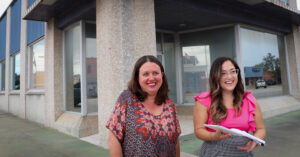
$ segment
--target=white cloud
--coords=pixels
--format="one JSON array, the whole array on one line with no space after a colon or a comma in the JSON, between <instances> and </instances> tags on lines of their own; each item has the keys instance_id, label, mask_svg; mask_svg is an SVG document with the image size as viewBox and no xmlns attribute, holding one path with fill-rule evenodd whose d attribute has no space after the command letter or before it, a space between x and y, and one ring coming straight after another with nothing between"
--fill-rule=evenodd
<instances>
[{"instance_id":1,"label":"white cloud","mask_svg":"<svg viewBox=\"0 0 300 157\"><path fill-rule=\"evenodd\" d=\"M13 0L0 0L0 18L6 10Z\"/></svg>"}]
</instances>

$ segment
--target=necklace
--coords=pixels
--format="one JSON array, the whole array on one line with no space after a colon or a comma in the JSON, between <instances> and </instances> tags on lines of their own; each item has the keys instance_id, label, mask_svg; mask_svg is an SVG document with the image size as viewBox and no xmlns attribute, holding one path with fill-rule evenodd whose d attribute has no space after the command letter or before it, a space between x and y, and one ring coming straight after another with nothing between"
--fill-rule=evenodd
<instances>
[{"instance_id":1,"label":"necklace","mask_svg":"<svg viewBox=\"0 0 300 157\"><path fill-rule=\"evenodd\" d=\"M161 120L161 116L159 115L154 116L155 119Z\"/></svg>"}]
</instances>

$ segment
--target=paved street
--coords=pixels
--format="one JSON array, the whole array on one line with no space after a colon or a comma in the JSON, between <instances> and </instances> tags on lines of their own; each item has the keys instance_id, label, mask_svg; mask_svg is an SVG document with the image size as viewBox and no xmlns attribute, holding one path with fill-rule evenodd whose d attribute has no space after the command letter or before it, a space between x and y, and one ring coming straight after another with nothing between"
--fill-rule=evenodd
<instances>
[{"instance_id":1,"label":"paved street","mask_svg":"<svg viewBox=\"0 0 300 157\"><path fill-rule=\"evenodd\" d=\"M7 157L52 157L104 157L109 156L108 151L102 148L83 141L48 128L42 127L42 126L16 117L10 114L0 111L0 157ZM267 129L266 147L257 147L254 153L256 157L294 157L299 156L300 152L300 125L299 121L300 117L300 110L267 119L265 122ZM181 151L187 153L197 155L201 146L202 142L192 134L180 136L181 147ZM183 156L190 156L187 154L182 153Z\"/></svg>"}]
</instances>

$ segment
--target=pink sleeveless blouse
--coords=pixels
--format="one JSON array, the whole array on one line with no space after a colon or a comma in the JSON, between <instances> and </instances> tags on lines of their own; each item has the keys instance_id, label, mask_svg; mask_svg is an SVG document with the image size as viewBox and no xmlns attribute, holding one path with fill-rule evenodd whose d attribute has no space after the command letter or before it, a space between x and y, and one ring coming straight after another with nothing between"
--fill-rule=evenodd
<instances>
[{"instance_id":1,"label":"pink sleeveless blouse","mask_svg":"<svg viewBox=\"0 0 300 157\"><path fill-rule=\"evenodd\" d=\"M249 132L253 132L256 130L255 119L254 120L255 114L255 110L256 106L255 104L255 100L251 92L246 92L243 101L242 108L241 106L242 113L241 115L235 116L235 110L232 108L227 109L227 115L226 119L222 120L219 125L221 125L228 128L234 128L239 129L243 131ZM208 108L208 119L207 124L211 124L214 125L210 112L211 98L210 93L211 92L208 91L201 93L194 97L195 101L199 102ZM208 132L209 131L213 132L214 130L208 128Z\"/></svg>"}]
</instances>

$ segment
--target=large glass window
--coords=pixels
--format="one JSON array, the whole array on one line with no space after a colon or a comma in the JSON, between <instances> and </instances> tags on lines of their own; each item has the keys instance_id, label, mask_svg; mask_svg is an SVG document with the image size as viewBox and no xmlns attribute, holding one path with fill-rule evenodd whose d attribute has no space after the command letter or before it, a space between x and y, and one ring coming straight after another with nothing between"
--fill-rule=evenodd
<instances>
[{"instance_id":1,"label":"large glass window","mask_svg":"<svg viewBox=\"0 0 300 157\"><path fill-rule=\"evenodd\" d=\"M6 60L0 62L0 82L1 80L0 85L0 90L3 91L5 90L5 61Z\"/></svg>"},{"instance_id":2,"label":"large glass window","mask_svg":"<svg viewBox=\"0 0 300 157\"><path fill-rule=\"evenodd\" d=\"M11 71L10 75L11 73L10 79L11 77L11 82L10 82L11 84L10 89L13 90L19 90L20 88L20 53L15 53L15 54L11 56L10 60L11 64Z\"/></svg>"},{"instance_id":3,"label":"large glass window","mask_svg":"<svg viewBox=\"0 0 300 157\"><path fill-rule=\"evenodd\" d=\"M264 97L281 95L287 93L288 91L287 89L283 89L282 83L287 81L286 74L287 74L285 66L285 53L284 42L283 37L275 34L253 30L245 28L241 28L241 49L244 67L245 82L247 90L251 90L255 97ZM288 89L288 86L284 87Z\"/></svg>"},{"instance_id":4,"label":"large glass window","mask_svg":"<svg viewBox=\"0 0 300 157\"><path fill-rule=\"evenodd\" d=\"M66 97L65 101L66 105L66 110L68 111L81 112L81 77L80 52L81 46L80 48L81 28L79 23L71 28L65 31L65 50L64 54L65 58L65 72L65 91Z\"/></svg>"},{"instance_id":5,"label":"large glass window","mask_svg":"<svg viewBox=\"0 0 300 157\"><path fill-rule=\"evenodd\" d=\"M97 91L97 68L96 45L96 24L80 22L65 30L64 35L64 48L65 46L64 55L64 64L65 68L64 72L65 88L65 102L67 111L80 112L85 115L89 113L98 113L98 105L97 100L98 96Z\"/></svg>"},{"instance_id":6,"label":"large glass window","mask_svg":"<svg viewBox=\"0 0 300 157\"><path fill-rule=\"evenodd\" d=\"M85 26L85 42L86 46L85 52L86 74L86 82L87 108L87 112L89 113L98 112L98 106L97 99L98 101L97 90L97 64L96 37L96 24L86 23Z\"/></svg>"},{"instance_id":7,"label":"large glass window","mask_svg":"<svg viewBox=\"0 0 300 157\"><path fill-rule=\"evenodd\" d=\"M209 80L208 82L210 66L211 64L210 49L209 45L203 45L201 46L191 46L183 47L182 49L183 55L184 53L183 60L184 80L183 84L185 92L186 101L188 102L197 94L201 92L205 91L209 89Z\"/></svg>"},{"instance_id":8,"label":"large glass window","mask_svg":"<svg viewBox=\"0 0 300 157\"><path fill-rule=\"evenodd\" d=\"M176 66L175 51L175 47L174 36L173 34L157 32L156 35L157 54L157 58L161 61L164 66L166 76L167 76L169 88L170 90L169 94L169 98L174 102L176 103L177 101L177 94L176 89L177 91L176 76Z\"/></svg>"},{"instance_id":9,"label":"large glass window","mask_svg":"<svg viewBox=\"0 0 300 157\"><path fill-rule=\"evenodd\" d=\"M44 57L44 39L42 39L33 44L29 46L28 50L29 54L28 56L29 60L29 82L30 80L29 87L30 89L35 88L44 88L44 62L45 64Z\"/></svg>"},{"instance_id":10,"label":"large glass window","mask_svg":"<svg viewBox=\"0 0 300 157\"><path fill-rule=\"evenodd\" d=\"M234 39L234 31L233 27L224 28L204 31L182 34L180 36L181 45L182 49L182 71L183 77L182 81L183 93L183 103L194 103L193 97L199 93L209 90L209 73L211 64L215 59L219 57L224 56L235 58Z\"/></svg>"}]
</instances>

